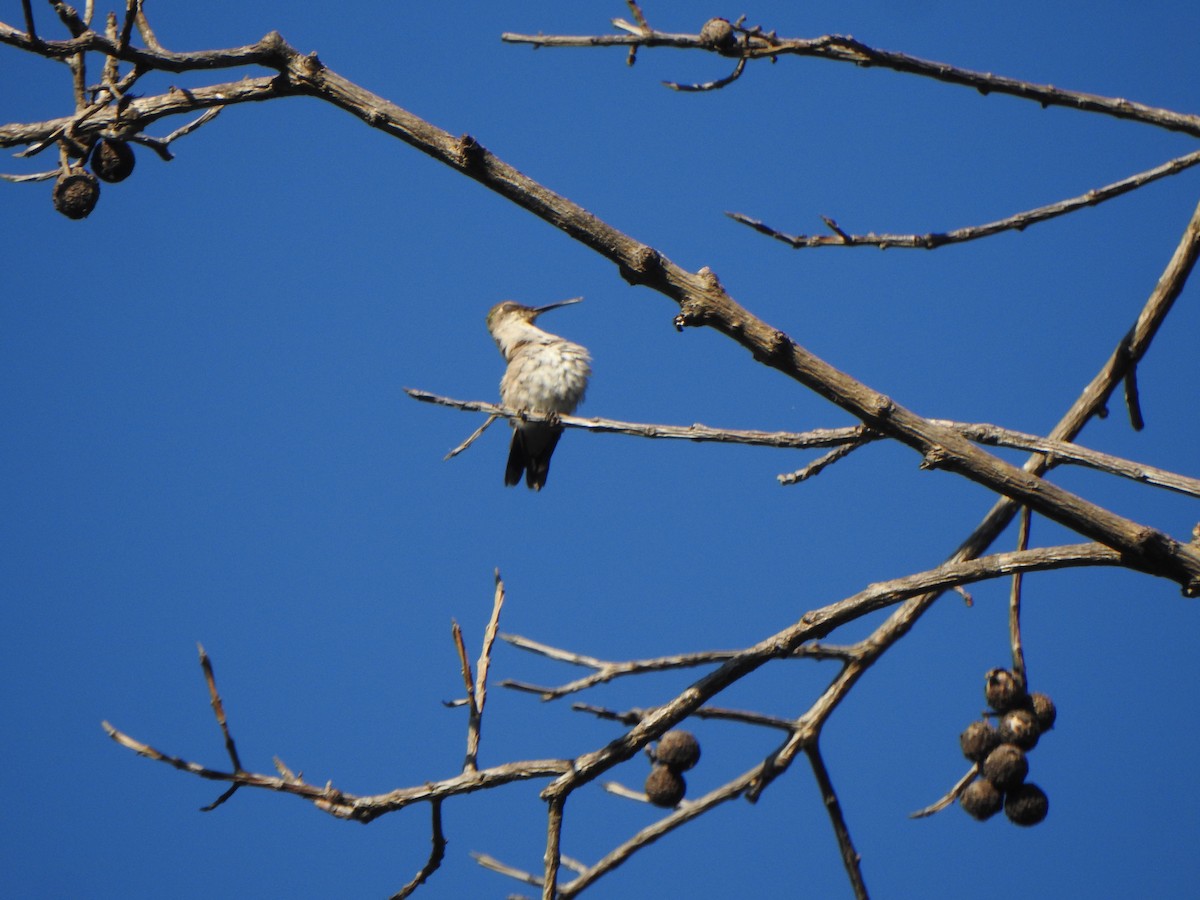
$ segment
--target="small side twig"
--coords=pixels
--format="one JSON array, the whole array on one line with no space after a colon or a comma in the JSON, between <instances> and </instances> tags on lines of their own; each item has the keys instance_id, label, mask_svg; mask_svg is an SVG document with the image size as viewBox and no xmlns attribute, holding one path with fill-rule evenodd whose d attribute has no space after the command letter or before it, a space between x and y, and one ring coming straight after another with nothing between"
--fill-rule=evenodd
<instances>
[{"instance_id":1,"label":"small side twig","mask_svg":"<svg viewBox=\"0 0 1200 900\"><path fill-rule=\"evenodd\" d=\"M471 856L482 867L538 888L542 888L542 878L527 871L510 866L487 854L472 851Z\"/></svg>"},{"instance_id":2,"label":"small side twig","mask_svg":"<svg viewBox=\"0 0 1200 900\"><path fill-rule=\"evenodd\" d=\"M442 830L441 799L437 797L430 802L431 810L432 850L426 863L408 883L390 898L390 900L404 900L408 897L430 877L440 866L444 858L447 843Z\"/></svg>"},{"instance_id":3,"label":"small side twig","mask_svg":"<svg viewBox=\"0 0 1200 900\"><path fill-rule=\"evenodd\" d=\"M781 474L776 477L780 484L786 486L799 483L817 475L831 465L844 458L867 442L865 439L854 442L848 443L829 451L800 469L790 473Z\"/></svg>"},{"instance_id":4,"label":"small side twig","mask_svg":"<svg viewBox=\"0 0 1200 900\"><path fill-rule=\"evenodd\" d=\"M731 73L723 78L707 82L686 84L670 81L663 81L662 85L679 92L704 92L718 90L723 88L740 78L746 67L747 57L741 57Z\"/></svg>"},{"instance_id":5,"label":"small side twig","mask_svg":"<svg viewBox=\"0 0 1200 900\"><path fill-rule=\"evenodd\" d=\"M745 724L772 728L790 732L794 730L795 724L793 720L749 711L703 706L690 715L695 718L733 721ZM571 706L572 710L592 714L599 718L618 722L625 725L634 725L641 721L651 710L636 708L625 711L618 711L577 701Z\"/></svg>"},{"instance_id":6,"label":"small side twig","mask_svg":"<svg viewBox=\"0 0 1200 900\"><path fill-rule=\"evenodd\" d=\"M25 24L26 33L32 41L41 42L37 34L34 21L30 0L22 0L22 6Z\"/></svg>"},{"instance_id":7,"label":"small side twig","mask_svg":"<svg viewBox=\"0 0 1200 900\"><path fill-rule=\"evenodd\" d=\"M1026 691L1028 686L1020 625L1021 597L1023 581L1023 572L1017 571L1012 574L1009 610L1009 625L1014 677L1021 689ZM1020 510L1017 550L1022 552L1028 548L1031 514L1029 507L1025 506Z\"/></svg>"},{"instance_id":8,"label":"small side twig","mask_svg":"<svg viewBox=\"0 0 1200 900\"><path fill-rule=\"evenodd\" d=\"M974 764L968 771L945 795L934 803L924 808L911 813L909 817L914 819L928 817L946 808L956 801L969 784L975 779L979 771L978 764Z\"/></svg>"},{"instance_id":9,"label":"small side twig","mask_svg":"<svg viewBox=\"0 0 1200 900\"><path fill-rule=\"evenodd\" d=\"M214 671L210 658L201 644L197 644L200 662L210 696L210 701L214 714L223 736L227 752L234 767L234 771L240 773L245 771L242 765L233 739L228 726L222 700L217 690Z\"/></svg>"},{"instance_id":10,"label":"small side twig","mask_svg":"<svg viewBox=\"0 0 1200 900\"><path fill-rule=\"evenodd\" d=\"M459 445L447 453L443 460L448 461L466 450L482 435L489 426L499 418L497 414L492 414L466 439Z\"/></svg>"},{"instance_id":11,"label":"small side twig","mask_svg":"<svg viewBox=\"0 0 1200 900\"><path fill-rule=\"evenodd\" d=\"M475 683L462 634L461 628L456 621L452 620L452 636L459 659L466 692L466 703L468 707L468 720L467 749L463 769L464 773L477 770L476 760L478 755L480 723L480 708L477 701Z\"/></svg>"}]
</instances>

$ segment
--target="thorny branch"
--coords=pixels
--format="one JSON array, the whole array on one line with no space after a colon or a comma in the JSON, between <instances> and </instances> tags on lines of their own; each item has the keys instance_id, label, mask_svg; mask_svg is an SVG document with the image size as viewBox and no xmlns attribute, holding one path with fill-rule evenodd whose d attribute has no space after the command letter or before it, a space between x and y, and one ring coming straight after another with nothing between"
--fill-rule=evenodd
<instances>
[{"instance_id":1,"label":"thorny branch","mask_svg":"<svg viewBox=\"0 0 1200 900\"><path fill-rule=\"evenodd\" d=\"M91 4L82 19L62 3L52 4L73 37L49 42L35 32L31 6L24 0L25 32L0 23L0 43L69 64L76 91L76 113L68 117L0 128L0 146L47 145L61 139L92 140L119 127L122 134L136 134L159 118L302 94L325 100L476 180L614 262L627 282L656 289L681 307L676 325L713 327L751 352L756 360L779 370L860 419L858 434L817 446L844 446L888 436L921 452L924 467L954 470L1004 496L948 563L934 570L869 588L854 597L808 613L790 627L726 660L671 701L642 715L616 740L575 760L533 760L497 766L375 796L356 796L309 784L278 762L279 778L246 772L238 759L206 656L202 664L234 771L221 772L161 752L104 724L109 736L130 750L203 778L230 783L225 799L240 786L258 787L302 797L332 815L363 822L419 801L432 804L434 850L422 871L400 894L411 893L440 863L444 850L439 807L444 798L530 778L556 779L543 793L549 809L544 877L534 880L548 898L573 896L643 847L721 802L743 795L753 799L803 751L809 752L818 781L816 742L822 724L870 664L907 632L944 589L983 578L1072 565L1120 565L1175 579L1189 593L1200 592L1200 550L1104 510L1039 478L1089 419L1101 411L1118 383L1125 382L1132 417L1139 421L1135 369L1196 261L1200 240L1200 206L1136 325L1048 439L1021 470L971 446L968 436L949 424L922 418L831 367L738 305L707 267L693 274L521 174L465 135L458 139L327 70L315 55L300 55L274 31L251 46L177 54L162 48L137 2L127 2L122 28L104 35L90 28ZM836 654L844 666L812 708L792 722L784 745L750 770L638 833L566 885L557 886L563 808L570 793L631 755L688 715L700 713L706 700L772 659L788 658L848 620L895 603L903 604L870 637ZM882 67L978 89L1113 116L1200 136L1200 117L983 73L873 48L841 35L792 40L737 23L735 45L719 47L701 37L653 31L635 4L630 4L639 25L631 34L582 38L505 35L505 40L544 46L673 46L738 58L738 74L748 61L794 54ZM150 70L177 72L257 65L273 71L271 76L123 101L86 104L84 60L91 51L134 65L132 76ZM1089 544L979 557L1022 504L1108 546ZM1135 178L1154 180L1183 158ZM130 45L134 23L146 47ZM851 240L834 222L835 243ZM1022 215L1049 217L1048 206ZM486 667L481 658L477 698ZM839 834L852 882L853 868ZM678 434L689 439L729 439Z\"/></svg>"}]
</instances>

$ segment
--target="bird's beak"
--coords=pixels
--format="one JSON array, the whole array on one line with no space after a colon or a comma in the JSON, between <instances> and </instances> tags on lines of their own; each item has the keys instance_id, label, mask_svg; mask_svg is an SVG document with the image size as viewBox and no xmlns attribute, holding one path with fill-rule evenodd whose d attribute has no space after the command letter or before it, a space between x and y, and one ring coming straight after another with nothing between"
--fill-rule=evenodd
<instances>
[{"instance_id":1,"label":"bird's beak","mask_svg":"<svg viewBox=\"0 0 1200 900\"><path fill-rule=\"evenodd\" d=\"M536 315L561 307L575 304L582 301L584 297L577 297L539 307L533 310Z\"/></svg>"}]
</instances>

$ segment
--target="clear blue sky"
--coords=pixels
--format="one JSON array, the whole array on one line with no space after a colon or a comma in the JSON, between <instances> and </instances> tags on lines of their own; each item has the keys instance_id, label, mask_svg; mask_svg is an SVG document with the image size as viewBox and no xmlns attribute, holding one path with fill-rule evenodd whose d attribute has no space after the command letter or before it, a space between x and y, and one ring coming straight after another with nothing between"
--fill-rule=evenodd
<instances>
[{"instance_id":1,"label":"clear blue sky","mask_svg":"<svg viewBox=\"0 0 1200 900\"><path fill-rule=\"evenodd\" d=\"M197 640L210 651L245 766L270 773L274 754L311 781L369 794L454 774L463 760L465 713L441 706L463 690L449 634L456 617L476 655L498 566L510 591L502 629L613 660L748 644L869 583L938 565L991 504L985 491L946 473L921 472L911 450L872 445L805 485L781 488L773 477L811 458L781 451L566 433L542 494L502 487L507 428L496 426L462 457L441 461L481 418L411 402L401 387L494 400L503 363L483 325L487 308L505 297L536 304L585 295L544 324L592 349L596 374L582 413L637 421L791 430L847 424L847 417L710 331L675 332L668 300L624 283L613 266L485 189L333 108L302 99L233 109L178 145L171 165L142 152L130 181L106 188L91 218L73 223L52 212L48 185L0 185L4 278L0 302L0 711L3 715L0 892L9 897L385 897L409 879L428 854L428 811L419 806L363 827L334 820L294 798L244 791L215 813L199 813L222 789L122 751L100 731L102 718L163 750L219 768L228 765L194 655ZM631 70L620 50L533 51L500 43L500 32L606 33L623 2L442 3L397 15L395 3L149 3L160 41L176 50L247 44L273 28L333 69L455 134L468 132L506 161L692 270L711 265L736 299L828 361L920 413L1047 432L1110 353L1153 287L1200 195L1196 171L1063 220L941 251L792 251L726 219L736 209L794 232L819 230L825 214L852 231L929 231L979 223L1087 191L1196 149L1185 135L816 59L753 65L738 84L712 95L677 95L658 83L722 77L726 61L665 50L642 53ZM827 726L822 744L875 897L1029 896L1192 897L1199 876L1200 778L1195 762L1198 608L1169 583L1100 569L1037 576L1026 581L1026 645L1033 686L1057 699L1060 724L1030 759L1052 809L1038 829L975 823L956 809L917 823L906 814L933 801L964 772L956 735L981 710L983 672L1007 661L1006 584L977 586L973 609L949 595L861 681ZM849 33L868 43L969 67L1197 113L1196 3L778 3L734 8L664 0L644 6L655 27L695 32L707 16L741 14L789 36ZM594 888L591 898L850 895L809 769L801 762L753 808L740 800L669 836ZM1120 407L1081 438L1095 448L1199 475L1200 285L1190 285L1139 371L1147 430L1134 435ZM502 897L522 886L474 866L469 850L537 870L545 841L540 785L527 783L446 803L447 861L420 897ZM480 762L581 754L612 739L618 728L528 696L492 691ZM593 786L571 798L563 851L591 862L660 814ZM38 121L71 111L66 69L0 47L0 122ZM1195 500L1062 469L1056 481L1185 540L1200 514ZM786 716L805 710L833 669L829 662L772 665L719 702ZM701 721L704 761L689 777L694 796L744 771L777 743L773 733ZM619 708L663 703L696 676L685 673L621 682L577 699ZM555 683L579 672L499 646L493 676ZM142 93L238 76L146 78ZM648 766L638 758L609 776L637 788ZM1035 521L1036 544L1074 540L1059 528ZM3 163L6 172L51 166L49 155ZM18 25L20 4L6 3L0 19Z\"/></svg>"}]
</instances>

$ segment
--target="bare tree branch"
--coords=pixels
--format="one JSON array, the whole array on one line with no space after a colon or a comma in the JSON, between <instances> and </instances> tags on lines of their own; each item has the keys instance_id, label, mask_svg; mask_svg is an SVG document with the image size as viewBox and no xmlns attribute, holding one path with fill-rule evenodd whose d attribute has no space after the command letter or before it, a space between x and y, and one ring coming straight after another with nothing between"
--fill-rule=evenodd
<instances>
[{"instance_id":1,"label":"bare tree branch","mask_svg":"<svg viewBox=\"0 0 1200 900\"><path fill-rule=\"evenodd\" d=\"M972 88L984 95L998 93L1033 101L1043 106L1061 106L1140 122L1200 137L1200 117L1148 106L1127 100L1068 90L972 70L896 52L873 48L849 36L827 35L815 38L780 38L773 33L742 28L739 42L731 49L718 49L698 35L657 32L630 34L579 36L505 33L500 37L506 42L528 44L538 47L560 47L589 48L609 46L632 47L669 47L739 56L749 59L773 59L783 56L811 57L849 63L862 67L878 67Z\"/></svg>"},{"instance_id":2,"label":"bare tree branch","mask_svg":"<svg viewBox=\"0 0 1200 900\"><path fill-rule=\"evenodd\" d=\"M1063 200L985 224L960 228L945 232L931 232L923 234L847 234L830 219L825 219L834 235L789 235L742 213L726 212L730 218L794 248L875 246L881 248L935 249L946 245L971 241L1006 231L1023 231L1031 225L1052 219L1086 207L1094 206L1137 189L1162 178L1177 174L1200 163L1200 150L1170 160L1157 167L1075 197Z\"/></svg>"}]
</instances>

